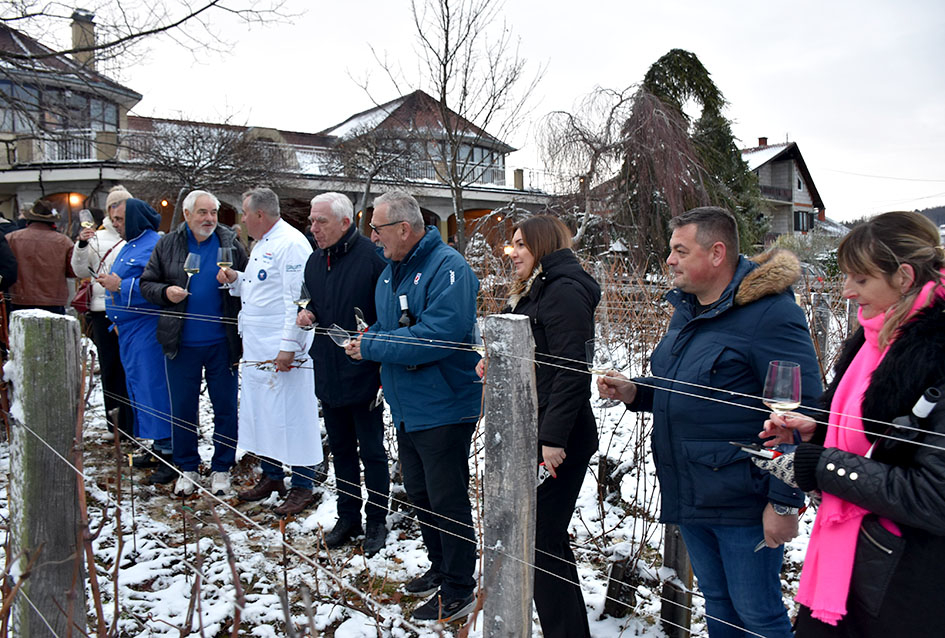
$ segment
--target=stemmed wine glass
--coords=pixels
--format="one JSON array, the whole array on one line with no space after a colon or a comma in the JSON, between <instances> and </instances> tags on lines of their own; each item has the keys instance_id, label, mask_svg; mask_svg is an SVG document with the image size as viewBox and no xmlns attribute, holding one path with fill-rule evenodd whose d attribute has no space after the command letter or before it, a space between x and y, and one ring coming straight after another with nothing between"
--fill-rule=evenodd
<instances>
[{"instance_id":1,"label":"stemmed wine glass","mask_svg":"<svg viewBox=\"0 0 945 638\"><path fill-rule=\"evenodd\" d=\"M82 228L93 228L95 225L94 217L89 209L83 209L79 211L79 223Z\"/></svg>"},{"instance_id":2,"label":"stemmed wine glass","mask_svg":"<svg viewBox=\"0 0 945 638\"><path fill-rule=\"evenodd\" d=\"M801 402L801 373L800 364L793 362L776 360L769 362L763 390L763 402L776 414L781 415L799 407Z\"/></svg>"},{"instance_id":3,"label":"stemmed wine glass","mask_svg":"<svg viewBox=\"0 0 945 638\"><path fill-rule=\"evenodd\" d=\"M602 343L598 343L597 339L593 338L586 341L585 346L586 364L588 369L592 374L603 375L615 369L614 364L610 350Z\"/></svg>"},{"instance_id":4,"label":"stemmed wine glass","mask_svg":"<svg viewBox=\"0 0 945 638\"><path fill-rule=\"evenodd\" d=\"M348 331L334 323L327 329L327 334L337 346L344 348L350 343L351 337Z\"/></svg>"},{"instance_id":5,"label":"stemmed wine glass","mask_svg":"<svg viewBox=\"0 0 945 638\"><path fill-rule=\"evenodd\" d=\"M299 307L300 311L306 309L311 300L311 296L305 284L302 283L298 297L295 299L294 303ZM314 323L305 326L301 326L301 329L308 331L314 329Z\"/></svg>"},{"instance_id":6,"label":"stemmed wine glass","mask_svg":"<svg viewBox=\"0 0 945 638\"><path fill-rule=\"evenodd\" d=\"M218 248L217 257L217 266L225 271L232 266L233 259L232 254L232 247L228 246L222 246ZM229 289L229 284L224 284L218 287L220 289Z\"/></svg>"},{"instance_id":7,"label":"stemmed wine glass","mask_svg":"<svg viewBox=\"0 0 945 638\"><path fill-rule=\"evenodd\" d=\"M187 281L185 285L185 291L189 291L189 282L192 276L200 271L200 255L197 253L189 253L186 258L184 264L184 270L187 275Z\"/></svg>"}]
</instances>

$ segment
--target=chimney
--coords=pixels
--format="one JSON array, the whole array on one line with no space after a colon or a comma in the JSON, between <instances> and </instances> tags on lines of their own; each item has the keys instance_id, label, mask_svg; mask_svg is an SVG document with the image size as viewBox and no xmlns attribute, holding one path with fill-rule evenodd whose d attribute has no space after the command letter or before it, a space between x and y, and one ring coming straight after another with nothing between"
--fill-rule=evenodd
<instances>
[{"instance_id":1,"label":"chimney","mask_svg":"<svg viewBox=\"0 0 945 638\"><path fill-rule=\"evenodd\" d=\"M768 144L768 138L766 137L759 137L758 140L758 146L761 147L766 147Z\"/></svg>"},{"instance_id":2,"label":"chimney","mask_svg":"<svg viewBox=\"0 0 945 638\"><path fill-rule=\"evenodd\" d=\"M94 20L94 14L88 10L76 8L72 15L72 47L75 49L81 49L95 46ZM76 52L72 55L73 59L82 66L88 69L95 70L95 64L93 50Z\"/></svg>"}]
</instances>

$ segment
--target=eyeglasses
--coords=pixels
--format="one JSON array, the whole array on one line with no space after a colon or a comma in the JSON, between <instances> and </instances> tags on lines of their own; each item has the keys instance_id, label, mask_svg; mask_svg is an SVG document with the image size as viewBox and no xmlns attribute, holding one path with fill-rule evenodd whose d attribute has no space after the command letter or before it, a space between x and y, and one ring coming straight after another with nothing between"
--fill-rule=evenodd
<instances>
[{"instance_id":1,"label":"eyeglasses","mask_svg":"<svg viewBox=\"0 0 945 638\"><path fill-rule=\"evenodd\" d=\"M403 220L399 221L395 221L377 225L370 223L368 225L375 233L379 233L379 229L384 227L393 225L403 223Z\"/></svg>"}]
</instances>

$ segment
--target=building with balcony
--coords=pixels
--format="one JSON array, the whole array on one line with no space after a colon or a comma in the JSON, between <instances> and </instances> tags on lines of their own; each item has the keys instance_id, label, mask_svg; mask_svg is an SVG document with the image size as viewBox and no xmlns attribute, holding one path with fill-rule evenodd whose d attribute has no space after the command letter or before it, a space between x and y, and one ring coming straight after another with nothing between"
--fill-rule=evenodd
<instances>
[{"instance_id":1,"label":"building with balcony","mask_svg":"<svg viewBox=\"0 0 945 638\"><path fill-rule=\"evenodd\" d=\"M444 179L444 167L449 158L445 150L445 133L437 102L420 90L357 114L316 134L261 127L133 116L130 112L143 96L97 72L92 57L75 58L56 53L27 36L0 23L0 141L6 148L0 155L0 212L9 219L41 197L53 201L70 227L80 208L102 208L109 187L122 182L134 193L144 193L164 218L164 229L168 228L180 190L205 186L165 178L164 191L157 191L149 174L159 160L155 149L189 136L198 141L229 139L253 148L278 175L278 190L288 220L304 226L312 195L329 190L347 193L356 204L362 199L368 177L371 185L367 201L397 185L415 195L428 222L439 226L444 237L455 233L456 224L450 190ZM464 216L470 220L509 203L532 209L543 208L549 196L536 189L525 189L523 171L507 172L505 160L512 147L449 111L447 116L464 137L458 160L464 171ZM222 222L234 224L241 192L260 182L229 184L212 188L224 204ZM93 15L78 10L73 16L73 45L94 42ZM195 150L177 146L181 154Z\"/></svg>"},{"instance_id":2,"label":"building with balcony","mask_svg":"<svg viewBox=\"0 0 945 638\"><path fill-rule=\"evenodd\" d=\"M813 229L816 221L826 221L825 207L797 144L793 142L769 145L766 137L760 137L757 147L742 150L742 157L754 173L758 176L761 193L771 215L771 234L776 235L807 232Z\"/></svg>"}]
</instances>

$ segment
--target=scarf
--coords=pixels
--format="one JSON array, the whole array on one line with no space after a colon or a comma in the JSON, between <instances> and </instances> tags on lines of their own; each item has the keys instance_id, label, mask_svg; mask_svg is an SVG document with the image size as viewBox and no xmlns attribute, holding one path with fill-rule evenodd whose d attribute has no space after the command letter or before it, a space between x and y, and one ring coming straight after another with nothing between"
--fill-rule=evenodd
<instances>
[{"instance_id":1,"label":"scarf","mask_svg":"<svg viewBox=\"0 0 945 638\"><path fill-rule=\"evenodd\" d=\"M868 510L828 493L823 493L823 498L816 517L803 567L796 600L811 609L812 616L816 619L835 626L846 613L846 606L853 569L856 545L861 524ZM864 318L860 309L857 317L864 330L865 341L840 380L830 407L829 425L825 440L825 447L833 447L863 456L867 454L871 445L864 433L862 421L862 400L874 372L888 350L888 345L881 349L878 340L886 317L884 313L868 319ZM917 295L910 313L910 317L931 302L933 289L938 281L929 281ZM884 527L896 535L900 535L898 528L892 521L880 520Z\"/></svg>"}]
</instances>

